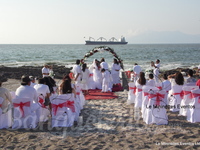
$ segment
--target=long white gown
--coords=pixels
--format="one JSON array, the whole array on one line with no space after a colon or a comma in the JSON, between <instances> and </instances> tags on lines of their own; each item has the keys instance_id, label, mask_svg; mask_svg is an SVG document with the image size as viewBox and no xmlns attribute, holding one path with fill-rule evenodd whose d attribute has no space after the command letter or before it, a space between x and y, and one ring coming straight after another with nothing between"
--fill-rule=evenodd
<instances>
[{"instance_id":1,"label":"long white gown","mask_svg":"<svg viewBox=\"0 0 200 150\"><path fill-rule=\"evenodd\" d=\"M119 71L116 71L121 69L121 68L119 64L115 64L113 63L111 67L111 71L113 82L113 84L117 84L120 83Z\"/></svg>"}]
</instances>

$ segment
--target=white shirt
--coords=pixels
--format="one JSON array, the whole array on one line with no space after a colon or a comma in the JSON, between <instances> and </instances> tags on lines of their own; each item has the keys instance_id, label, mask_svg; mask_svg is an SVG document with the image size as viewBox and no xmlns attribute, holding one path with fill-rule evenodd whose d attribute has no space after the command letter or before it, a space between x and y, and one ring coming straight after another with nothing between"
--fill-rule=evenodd
<instances>
[{"instance_id":1,"label":"white shirt","mask_svg":"<svg viewBox=\"0 0 200 150\"><path fill-rule=\"evenodd\" d=\"M100 67L106 69L104 70L108 69L108 64L105 62L101 62L100 66L102 66Z\"/></svg>"},{"instance_id":2,"label":"white shirt","mask_svg":"<svg viewBox=\"0 0 200 150\"><path fill-rule=\"evenodd\" d=\"M162 89L167 91L171 90L171 82L168 80L164 80L162 83L163 88Z\"/></svg>"},{"instance_id":3,"label":"white shirt","mask_svg":"<svg viewBox=\"0 0 200 150\"><path fill-rule=\"evenodd\" d=\"M36 90L32 87L28 86L30 85L24 85L26 86L22 85L19 87L18 87L15 93L16 94L16 98L28 98L33 99L36 103L37 101L37 94Z\"/></svg>"},{"instance_id":4,"label":"white shirt","mask_svg":"<svg viewBox=\"0 0 200 150\"><path fill-rule=\"evenodd\" d=\"M120 72L115 70L120 70L121 68L119 64L114 64L113 62L112 67L111 73L114 74L120 74L118 73Z\"/></svg>"},{"instance_id":5,"label":"white shirt","mask_svg":"<svg viewBox=\"0 0 200 150\"><path fill-rule=\"evenodd\" d=\"M110 82L110 72L106 70L106 71L102 73L102 79L105 81Z\"/></svg>"},{"instance_id":6,"label":"white shirt","mask_svg":"<svg viewBox=\"0 0 200 150\"><path fill-rule=\"evenodd\" d=\"M146 85L155 87L156 85L156 83L154 79L149 79L147 83L146 84Z\"/></svg>"},{"instance_id":7,"label":"white shirt","mask_svg":"<svg viewBox=\"0 0 200 150\"><path fill-rule=\"evenodd\" d=\"M48 92L49 94L50 92L49 87L47 85L43 84L38 84L34 86L34 88L36 91L38 95L38 96L42 94L45 98Z\"/></svg>"},{"instance_id":8,"label":"white shirt","mask_svg":"<svg viewBox=\"0 0 200 150\"><path fill-rule=\"evenodd\" d=\"M77 81L80 81L81 77L81 71L82 73L80 65L74 65L73 69L72 70L73 73L75 78L76 78L76 77L79 73L79 78L78 76Z\"/></svg>"},{"instance_id":9,"label":"white shirt","mask_svg":"<svg viewBox=\"0 0 200 150\"><path fill-rule=\"evenodd\" d=\"M155 65L159 70L160 68L160 62L159 64L155 64Z\"/></svg>"},{"instance_id":10,"label":"white shirt","mask_svg":"<svg viewBox=\"0 0 200 150\"><path fill-rule=\"evenodd\" d=\"M133 68L133 72L138 75L139 75L141 71L141 67L139 65L135 65Z\"/></svg>"},{"instance_id":11,"label":"white shirt","mask_svg":"<svg viewBox=\"0 0 200 150\"><path fill-rule=\"evenodd\" d=\"M49 74L49 69L44 67L42 69L42 75L44 73L48 73ZM43 75L43 77L48 76L48 75Z\"/></svg>"},{"instance_id":12,"label":"white shirt","mask_svg":"<svg viewBox=\"0 0 200 150\"><path fill-rule=\"evenodd\" d=\"M31 81L31 85L29 86L33 87L37 84L32 82Z\"/></svg>"}]
</instances>

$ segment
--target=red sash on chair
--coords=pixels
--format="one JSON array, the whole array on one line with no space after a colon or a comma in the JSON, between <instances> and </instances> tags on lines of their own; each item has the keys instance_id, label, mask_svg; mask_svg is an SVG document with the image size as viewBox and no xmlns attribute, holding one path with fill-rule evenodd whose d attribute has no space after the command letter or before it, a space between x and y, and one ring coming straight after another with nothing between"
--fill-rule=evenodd
<instances>
[{"instance_id":1,"label":"red sash on chair","mask_svg":"<svg viewBox=\"0 0 200 150\"><path fill-rule=\"evenodd\" d=\"M80 95L80 92L76 92L76 95Z\"/></svg>"},{"instance_id":2,"label":"red sash on chair","mask_svg":"<svg viewBox=\"0 0 200 150\"><path fill-rule=\"evenodd\" d=\"M75 112L74 101L67 101L66 103L66 107L70 108L72 111L73 112Z\"/></svg>"},{"instance_id":3,"label":"red sash on chair","mask_svg":"<svg viewBox=\"0 0 200 150\"><path fill-rule=\"evenodd\" d=\"M66 107L66 102L63 103L61 103L57 105L55 104L51 104L51 105L54 110L55 111L53 111L55 116L56 116L57 110L59 106L61 108Z\"/></svg>"},{"instance_id":4,"label":"red sash on chair","mask_svg":"<svg viewBox=\"0 0 200 150\"><path fill-rule=\"evenodd\" d=\"M173 95L180 95L180 96L183 100L184 92L182 91L179 93L173 93Z\"/></svg>"},{"instance_id":5,"label":"red sash on chair","mask_svg":"<svg viewBox=\"0 0 200 150\"><path fill-rule=\"evenodd\" d=\"M191 99L192 99L192 95L191 91L183 91L184 95L186 95L190 94L189 97Z\"/></svg>"},{"instance_id":6,"label":"red sash on chair","mask_svg":"<svg viewBox=\"0 0 200 150\"><path fill-rule=\"evenodd\" d=\"M19 107L20 110L22 114L22 118L24 115L24 111L23 107L26 107L24 106L29 107L30 107L30 101L28 102L22 103L24 102L17 103L13 103L14 108L15 107Z\"/></svg>"},{"instance_id":7,"label":"red sash on chair","mask_svg":"<svg viewBox=\"0 0 200 150\"><path fill-rule=\"evenodd\" d=\"M192 93L192 98L194 98L199 97L198 102L199 104L200 102L200 94L196 93Z\"/></svg>"},{"instance_id":8,"label":"red sash on chair","mask_svg":"<svg viewBox=\"0 0 200 150\"><path fill-rule=\"evenodd\" d=\"M160 90L162 90L162 87L160 86L156 87Z\"/></svg>"},{"instance_id":9,"label":"red sash on chair","mask_svg":"<svg viewBox=\"0 0 200 150\"><path fill-rule=\"evenodd\" d=\"M136 89L138 88L135 87L129 87L129 90L133 90L133 94L137 93L136 92Z\"/></svg>"},{"instance_id":10,"label":"red sash on chair","mask_svg":"<svg viewBox=\"0 0 200 150\"><path fill-rule=\"evenodd\" d=\"M0 109L2 106L2 104L0 104Z\"/></svg>"},{"instance_id":11,"label":"red sash on chair","mask_svg":"<svg viewBox=\"0 0 200 150\"><path fill-rule=\"evenodd\" d=\"M42 98L40 96L38 101L42 108L46 108L46 106L44 104L45 100Z\"/></svg>"},{"instance_id":12,"label":"red sash on chair","mask_svg":"<svg viewBox=\"0 0 200 150\"><path fill-rule=\"evenodd\" d=\"M160 105L161 98L162 99L166 96L163 94L157 93L155 94L149 94L149 98L153 98L156 97L156 105Z\"/></svg>"},{"instance_id":13,"label":"red sash on chair","mask_svg":"<svg viewBox=\"0 0 200 150\"><path fill-rule=\"evenodd\" d=\"M89 74L89 77L92 77L93 75L94 74Z\"/></svg>"},{"instance_id":14,"label":"red sash on chair","mask_svg":"<svg viewBox=\"0 0 200 150\"><path fill-rule=\"evenodd\" d=\"M139 93L140 92L143 90L139 88L137 88Z\"/></svg>"}]
</instances>

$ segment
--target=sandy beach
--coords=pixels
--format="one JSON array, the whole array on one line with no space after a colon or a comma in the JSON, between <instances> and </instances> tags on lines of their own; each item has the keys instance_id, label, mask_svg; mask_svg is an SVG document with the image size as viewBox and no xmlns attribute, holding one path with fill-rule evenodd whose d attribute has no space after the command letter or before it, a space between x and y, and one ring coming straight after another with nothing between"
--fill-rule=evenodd
<instances>
[{"instance_id":1,"label":"sandy beach","mask_svg":"<svg viewBox=\"0 0 200 150\"><path fill-rule=\"evenodd\" d=\"M83 121L77 125L69 128L51 128L50 121L40 125L37 129L26 130L24 129L17 130L7 129L0 130L0 149L58 149L112 149L116 150L125 149L200 149L200 123L195 123L193 124L186 121L186 117L180 116L176 113L168 112L169 121L168 125L148 125L143 122L142 118L138 118L133 114L135 114L133 105L127 105L127 90L122 92L116 92L119 98L110 100L88 100L82 112ZM8 81L3 83L2 87L4 87L13 92L20 84L20 81L15 79L8 79Z\"/></svg>"}]
</instances>

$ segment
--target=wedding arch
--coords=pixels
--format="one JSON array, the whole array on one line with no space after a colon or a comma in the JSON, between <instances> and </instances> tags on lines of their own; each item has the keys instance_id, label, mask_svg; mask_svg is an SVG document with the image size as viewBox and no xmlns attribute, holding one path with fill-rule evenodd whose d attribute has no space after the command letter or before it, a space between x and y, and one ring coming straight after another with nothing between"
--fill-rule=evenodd
<instances>
[{"instance_id":1,"label":"wedding arch","mask_svg":"<svg viewBox=\"0 0 200 150\"><path fill-rule=\"evenodd\" d=\"M85 60L94 54L98 52L105 52L106 51L111 53L118 61L122 69L124 70L123 64L123 60L117 55L113 49L107 46L99 46L97 47L96 47L86 53L83 58L83 62Z\"/></svg>"}]
</instances>

